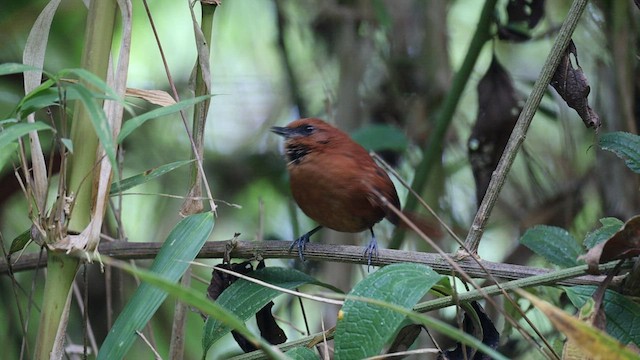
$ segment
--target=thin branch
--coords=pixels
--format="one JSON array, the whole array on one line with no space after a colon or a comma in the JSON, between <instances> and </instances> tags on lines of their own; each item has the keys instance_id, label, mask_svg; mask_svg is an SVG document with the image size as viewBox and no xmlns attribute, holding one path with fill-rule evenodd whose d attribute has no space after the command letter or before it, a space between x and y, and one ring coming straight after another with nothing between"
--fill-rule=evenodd
<instances>
[{"instance_id":1,"label":"thin branch","mask_svg":"<svg viewBox=\"0 0 640 360\"><path fill-rule=\"evenodd\" d=\"M366 265L368 260L363 257L364 248L359 246L309 243L305 249L305 259L310 260L351 263ZM446 259L439 255L430 253L384 249L380 249L377 259L372 259L372 265L380 266L404 262L422 263L429 266L439 273L450 275L452 270ZM230 257L237 259L252 259L259 255L263 258L287 258L292 259L297 258L297 253L289 252L290 241L268 241L263 242L237 241ZM163 243L153 242L141 243L105 242L100 244L99 253L119 259L151 259L156 256ZM541 275L551 275L561 271L555 271L518 265L497 263L481 260L483 265L494 277L509 280L519 279ZM580 275L586 273L586 264L583 270L569 278L565 278L546 282L545 284L570 285L599 285L603 280L605 276ZM207 241L199 253L198 258L222 258L227 250L227 241ZM25 254L12 265L13 272L17 272L46 266L46 258L38 262L38 254ZM485 272L474 260L465 259L457 262L459 266L472 277L483 278L487 276ZM0 274L7 273L8 267L5 259L0 259ZM614 287L621 279L616 279L611 283Z\"/></svg>"},{"instance_id":2,"label":"thin branch","mask_svg":"<svg viewBox=\"0 0 640 360\"><path fill-rule=\"evenodd\" d=\"M524 141L528 129L544 94L570 40L588 0L575 0L572 5L553 46L529 97L519 117L502 156L492 177L486 194L477 212L465 242L466 247L472 254L476 253L487 222L509 171L519 149Z\"/></svg>"}]
</instances>

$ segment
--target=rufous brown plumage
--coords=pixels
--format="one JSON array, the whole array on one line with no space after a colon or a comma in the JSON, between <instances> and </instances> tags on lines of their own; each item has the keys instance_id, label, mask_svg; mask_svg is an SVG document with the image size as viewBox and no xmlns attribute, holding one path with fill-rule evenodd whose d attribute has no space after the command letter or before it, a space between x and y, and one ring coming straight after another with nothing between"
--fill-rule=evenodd
<instances>
[{"instance_id":1,"label":"rufous brown plumage","mask_svg":"<svg viewBox=\"0 0 640 360\"><path fill-rule=\"evenodd\" d=\"M351 139L347 134L322 120L315 118L306 118L293 121L285 127L272 127L271 131L284 137L287 166L290 177L290 186L294 199L304 213L321 225L295 240L291 247L298 245L299 254L302 259L304 248L310 237L323 226L337 231L355 233L370 229L372 238L366 251L370 263L373 255L377 255L377 245L372 226L385 218L398 225L398 216L389 208L388 203L399 210L400 204L395 187L386 172L377 164L363 147Z\"/></svg>"}]
</instances>

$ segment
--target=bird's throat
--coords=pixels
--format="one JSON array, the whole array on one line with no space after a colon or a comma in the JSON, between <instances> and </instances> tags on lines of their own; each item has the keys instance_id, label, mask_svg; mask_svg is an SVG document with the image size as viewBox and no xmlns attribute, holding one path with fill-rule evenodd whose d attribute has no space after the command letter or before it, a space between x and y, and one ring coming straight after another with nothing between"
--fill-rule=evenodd
<instances>
[{"instance_id":1,"label":"bird's throat","mask_svg":"<svg viewBox=\"0 0 640 360\"><path fill-rule=\"evenodd\" d=\"M289 162L293 164L298 164L310 151L309 147L305 145L301 144L289 144L286 148L286 155Z\"/></svg>"}]
</instances>

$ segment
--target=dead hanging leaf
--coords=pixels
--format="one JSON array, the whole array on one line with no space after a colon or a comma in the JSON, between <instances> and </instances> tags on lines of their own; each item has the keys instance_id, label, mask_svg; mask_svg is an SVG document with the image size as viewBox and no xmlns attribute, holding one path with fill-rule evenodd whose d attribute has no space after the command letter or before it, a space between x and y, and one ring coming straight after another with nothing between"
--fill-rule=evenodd
<instances>
[{"instance_id":1,"label":"dead hanging leaf","mask_svg":"<svg viewBox=\"0 0 640 360\"><path fill-rule=\"evenodd\" d=\"M401 352L409 350L417 338L420 334L424 326L419 324L412 324L405 326L400 330L392 343L386 352L388 354L392 354L397 352Z\"/></svg>"},{"instance_id":2,"label":"dead hanging leaf","mask_svg":"<svg viewBox=\"0 0 640 360\"><path fill-rule=\"evenodd\" d=\"M476 185L477 204L479 205L487 190L492 174L495 169L504 150L522 107L518 103L518 98L509 75L494 55L490 66L478 85L478 114L468 142L468 153Z\"/></svg>"},{"instance_id":3,"label":"dead hanging leaf","mask_svg":"<svg viewBox=\"0 0 640 360\"><path fill-rule=\"evenodd\" d=\"M514 289L518 294L527 299L549 319L554 326L577 346L571 349L579 351L582 355L576 358L584 359L588 358L595 359L637 359L638 355L634 352L633 348L627 347L606 333L570 315L549 303L540 299L525 291L518 289Z\"/></svg>"},{"instance_id":4,"label":"dead hanging leaf","mask_svg":"<svg viewBox=\"0 0 640 360\"><path fill-rule=\"evenodd\" d=\"M587 127L597 129L602 125L598 115L588 104L587 98L590 92L590 87L587 79L579 64L578 59L577 49L572 40L571 40L554 74L550 83L556 90L569 107L574 108ZM575 68L573 65L571 59L571 54L575 60Z\"/></svg>"},{"instance_id":5,"label":"dead hanging leaf","mask_svg":"<svg viewBox=\"0 0 640 360\"><path fill-rule=\"evenodd\" d=\"M220 271L215 271L216 267L230 270L245 275L251 273L254 269L250 262L246 261L238 264L224 264L216 265L212 273L212 278L207 290L207 294L209 298L215 301L225 289L238 279L237 277ZM284 332L276 322L272 314L271 310L274 305L272 301L268 303L256 313L256 321L262 337L270 343L276 345L286 342L287 338ZM232 335L238 344L245 353L257 350L257 348L241 334L235 331L231 331ZM264 261L260 261L256 269L264 268Z\"/></svg>"},{"instance_id":6,"label":"dead hanging leaf","mask_svg":"<svg viewBox=\"0 0 640 360\"><path fill-rule=\"evenodd\" d=\"M584 255L580 257L588 264L590 274L599 274L598 265L613 260L624 259L633 257L640 254L640 215L637 215L626 222L622 228L607 240L599 243L592 248Z\"/></svg>"},{"instance_id":7,"label":"dead hanging leaf","mask_svg":"<svg viewBox=\"0 0 640 360\"><path fill-rule=\"evenodd\" d=\"M171 105L176 104L175 100L171 95L164 91L160 90L147 90L131 88L126 88L126 95L139 98L144 100L152 104L163 106L167 106Z\"/></svg>"},{"instance_id":8,"label":"dead hanging leaf","mask_svg":"<svg viewBox=\"0 0 640 360\"><path fill-rule=\"evenodd\" d=\"M497 349L500 339L500 334L495 327L493 323L477 300L470 303L480 324L475 322L471 319L477 318L465 312L463 323L463 328L465 332L482 339L482 343L493 349ZM490 356L462 344L458 343L455 349L446 351L440 354L438 359L457 360L457 359L486 360L492 359Z\"/></svg>"},{"instance_id":9,"label":"dead hanging leaf","mask_svg":"<svg viewBox=\"0 0 640 360\"><path fill-rule=\"evenodd\" d=\"M544 15L544 0L510 0L506 6L508 20L506 24L498 26L498 36L500 40L517 41L525 41L531 38L529 31L536 26Z\"/></svg>"}]
</instances>

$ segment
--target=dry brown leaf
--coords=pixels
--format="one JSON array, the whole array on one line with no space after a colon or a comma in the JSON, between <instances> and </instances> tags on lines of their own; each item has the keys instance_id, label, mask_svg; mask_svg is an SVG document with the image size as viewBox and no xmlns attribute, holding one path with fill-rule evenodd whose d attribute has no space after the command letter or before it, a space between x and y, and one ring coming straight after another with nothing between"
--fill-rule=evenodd
<instances>
[{"instance_id":1,"label":"dry brown leaf","mask_svg":"<svg viewBox=\"0 0 640 360\"><path fill-rule=\"evenodd\" d=\"M478 96L478 115L468 142L468 154L476 185L477 204L479 205L486 192L492 175L506 146L511 133L515 125L521 109L518 103L518 99L510 77L498 60L494 57L486 73L480 81L477 88Z\"/></svg>"},{"instance_id":2,"label":"dry brown leaf","mask_svg":"<svg viewBox=\"0 0 640 360\"><path fill-rule=\"evenodd\" d=\"M126 88L126 95L139 98L153 104L163 106L167 106L175 104L176 102L171 95L164 91L160 90L147 90L131 88Z\"/></svg>"},{"instance_id":3,"label":"dry brown leaf","mask_svg":"<svg viewBox=\"0 0 640 360\"><path fill-rule=\"evenodd\" d=\"M607 334L572 316L560 309L547 302L542 300L523 290L515 289L517 293L528 300L550 320L552 324L572 342L576 345L575 350L582 353L581 359L589 358L599 360L638 359L638 355L635 352Z\"/></svg>"},{"instance_id":4,"label":"dry brown leaf","mask_svg":"<svg viewBox=\"0 0 640 360\"><path fill-rule=\"evenodd\" d=\"M625 259L640 255L640 214L626 221L623 227L610 238L596 245L592 248L584 255L579 258L587 262L590 274L598 274L598 265L612 260Z\"/></svg>"},{"instance_id":5,"label":"dry brown leaf","mask_svg":"<svg viewBox=\"0 0 640 360\"><path fill-rule=\"evenodd\" d=\"M569 107L574 108L588 128L599 128L601 124L599 116L588 104L587 98L590 92L590 87L587 79L579 64L578 59L577 49L572 40L571 40L554 74L550 83L556 90ZM575 68L571 61L571 54L575 58Z\"/></svg>"}]
</instances>

